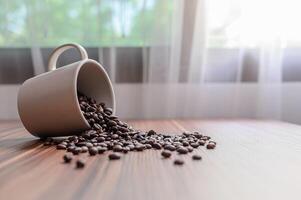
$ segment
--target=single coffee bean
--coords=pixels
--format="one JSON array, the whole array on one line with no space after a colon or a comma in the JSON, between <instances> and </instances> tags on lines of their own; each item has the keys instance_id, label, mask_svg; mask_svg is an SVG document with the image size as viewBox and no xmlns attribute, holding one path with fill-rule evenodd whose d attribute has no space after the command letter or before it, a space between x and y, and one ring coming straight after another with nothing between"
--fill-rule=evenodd
<instances>
[{"instance_id":1,"label":"single coffee bean","mask_svg":"<svg viewBox=\"0 0 301 200\"><path fill-rule=\"evenodd\" d=\"M153 130L149 130L151 131L148 131L147 136L151 136L156 134L157 133Z\"/></svg>"},{"instance_id":2,"label":"single coffee bean","mask_svg":"<svg viewBox=\"0 0 301 200\"><path fill-rule=\"evenodd\" d=\"M174 161L174 164L177 165L183 165L185 163L183 162L185 161L181 160L178 159Z\"/></svg>"},{"instance_id":3,"label":"single coffee bean","mask_svg":"<svg viewBox=\"0 0 301 200\"><path fill-rule=\"evenodd\" d=\"M69 146L67 149L68 152L73 152L73 151L75 148L75 146Z\"/></svg>"},{"instance_id":4,"label":"single coffee bean","mask_svg":"<svg viewBox=\"0 0 301 200\"><path fill-rule=\"evenodd\" d=\"M161 152L161 155L166 158L169 158L171 156L171 152L165 150Z\"/></svg>"},{"instance_id":5,"label":"single coffee bean","mask_svg":"<svg viewBox=\"0 0 301 200\"><path fill-rule=\"evenodd\" d=\"M97 150L98 148L98 153L101 154L103 154L106 150L107 152L107 148L105 147L98 147Z\"/></svg>"},{"instance_id":6,"label":"single coffee bean","mask_svg":"<svg viewBox=\"0 0 301 200\"><path fill-rule=\"evenodd\" d=\"M66 163L70 163L72 159L72 155L68 154L65 154L63 157L64 162Z\"/></svg>"},{"instance_id":7,"label":"single coffee bean","mask_svg":"<svg viewBox=\"0 0 301 200\"><path fill-rule=\"evenodd\" d=\"M113 147L113 151L116 152L122 152L123 150L122 146L120 145L116 145Z\"/></svg>"},{"instance_id":8,"label":"single coffee bean","mask_svg":"<svg viewBox=\"0 0 301 200\"><path fill-rule=\"evenodd\" d=\"M193 155L192 158L194 160L201 160L203 158L199 155Z\"/></svg>"},{"instance_id":9,"label":"single coffee bean","mask_svg":"<svg viewBox=\"0 0 301 200\"><path fill-rule=\"evenodd\" d=\"M58 144L57 147L58 150L65 150L66 148L67 147L63 144Z\"/></svg>"},{"instance_id":10,"label":"single coffee bean","mask_svg":"<svg viewBox=\"0 0 301 200\"><path fill-rule=\"evenodd\" d=\"M121 158L121 156L120 155L116 153L111 153L113 154L109 154L109 156L108 156L110 160L117 160Z\"/></svg>"},{"instance_id":11,"label":"single coffee bean","mask_svg":"<svg viewBox=\"0 0 301 200\"><path fill-rule=\"evenodd\" d=\"M214 143L210 143L206 145L206 148L209 149L214 149L216 145Z\"/></svg>"},{"instance_id":12,"label":"single coffee bean","mask_svg":"<svg viewBox=\"0 0 301 200\"><path fill-rule=\"evenodd\" d=\"M88 152L88 147L84 146L82 147L81 148L81 153L84 153Z\"/></svg>"},{"instance_id":13,"label":"single coffee bean","mask_svg":"<svg viewBox=\"0 0 301 200\"><path fill-rule=\"evenodd\" d=\"M111 120L109 121L108 121L107 125L110 126L116 126L117 124L115 121Z\"/></svg>"},{"instance_id":14,"label":"single coffee bean","mask_svg":"<svg viewBox=\"0 0 301 200\"><path fill-rule=\"evenodd\" d=\"M204 146L206 143L207 142L203 140L199 140L199 145Z\"/></svg>"},{"instance_id":15,"label":"single coffee bean","mask_svg":"<svg viewBox=\"0 0 301 200\"><path fill-rule=\"evenodd\" d=\"M199 146L199 144L195 142L193 143L191 143L190 146L194 148L198 148Z\"/></svg>"},{"instance_id":16,"label":"single coffee bean","mask_svg":"<svg viewBox=\"0 0 301 200\"><path fill-rule=\"evenodd\" d=\"M192 152L193 151L193 147L189 146L187 148L188 152Z\"/></svg>"},{"instance_id":17,"label":"single coffee bean","mask_svg":"<svg viewBox=\"0 0 301 200\"><path fill-rule=\"evenodd\" d=\"M186 141L183 141L182 144L184 146L188 146L190 144Z\"/></svg>"},{"instance_id":18,"label":"single coffee bean","mask_svg":"<svg viewBox=\"0 0 301 200\"><path fill-rule=\"evenodd\" d=\"M156 149L161 149L162 148L160 144L158 143L154 143L153 142L152 147Z\"/></svg>"},{"instance_id":19,"label":"single coffee bean","mask_svg":"<svg viewBox=\"0 0 301 200\"><path fill-rule=\"evenodd\" d=\"M84 160L80 158L80 160L79 158L76 162L76 168L80 169L85 167L85 161Z\"/></svg>"},{"instance_id":20,"label":"single coffee bean","mask_svg":"<svg viewBox=\"0 0 301 200\"><path fill-rule=\"evenodd\" d=\"M187 148L183 147L179 147L177 150L178 153L181 154L187 154L188 152Z\"/></svg>"},{"instance_id":21,"label":"single coffee bean","mask_svg":"<svg viewBox=\"0 0 301 200\"><path fill-rule=\"evenodd\" d=\"M75 149L71 152L75 155L77 155L81 152L81 148L79 147L78 147L74 148Z\"/></svg>"},{"instance_id":22,"label":"single coffee bean","mask_svg":"<svg viewBox=\"0 0 301 200\"><path fill-rule=\"evenodd\" d=\"M175 151L176 149L176 147L172 145L168 144L170 145L166 145L165 144L164 149L171 151Z\"/></svg>"},{"instance_id":23,"label":"single coffee bean","mask_svg":"<svg viewBox=\"0 0 301 200\"><path fill-rule=\"evenodd\" d=\"M123 149L123 153L126 153L131 150L130 149L129 147L124 147Z\"/></svg>"},{"instance_id":24,"label":"single coffee bean","mask_svg":"<svg viewBox=\"0 0 301 200\"><path fill-rule=\"evenodd\" d=\"M98 149L95 147L91 147L89 150L89 154L92 156L96 155L98 153Z\"/></svg>"}]
</instances>

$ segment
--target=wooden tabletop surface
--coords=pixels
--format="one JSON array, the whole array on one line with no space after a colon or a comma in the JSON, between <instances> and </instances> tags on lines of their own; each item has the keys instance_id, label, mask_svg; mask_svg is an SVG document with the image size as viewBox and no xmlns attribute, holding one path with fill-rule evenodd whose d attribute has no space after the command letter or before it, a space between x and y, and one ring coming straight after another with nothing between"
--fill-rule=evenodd
<instances>
[{"instance_id":1,"label":"wooden tabletop surface","mask_svg":"<svg viewBox=\"0 0 301 200\"><path fill-rule=\"evenodd\" d=\"M76 170L73 165L62 164L62 156L65 151L59 151L52 147L45 147L34 137L27 133L19 122L0 122L0 199L6 200L11 199L83 199L120 200L167 199L171 200L178 199L188 200L193 199L218 200L301 199L301 126L287 123L272 121L238 120L227 121L223 120L209 121L187 120L189 121L171 120L169 121L129 121L134 127L144 130L152 129L166 133L180 133L186 130L191 131L196 130L212 137L218 144L215 150L207 150L203 147L196 151L203 156L203 161L193 161L190 156L182 156L186 164L182 166L173 166L173 159L161 159L160 151L150 150L141 153L137 152L130 152L117 161L109 161L106 155L99 155L88 159L87 166L82 170ZM180 157L175 152L173 158Z\"/></svg>"}]
</instances>

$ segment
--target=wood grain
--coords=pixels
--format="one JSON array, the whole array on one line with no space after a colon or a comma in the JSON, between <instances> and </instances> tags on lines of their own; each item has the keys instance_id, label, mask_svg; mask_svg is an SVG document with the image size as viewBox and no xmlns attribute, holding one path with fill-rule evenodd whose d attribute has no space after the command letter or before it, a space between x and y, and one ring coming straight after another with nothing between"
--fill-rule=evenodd
<instances>
[{"instance_id":1,"label":"wood grain","mask_svg":"<svg viewBox=\"0 0 301 200\"><path fill-rule=\"evenodd\" d=\"M126 155L120 161L108 161L106 154L88 158L86 169L82 170L76 170L73 165L62 164L63 151L58 151L52 147L45 147L34 137L27 133L19 122L0 122L0 199L91 199L114 200L125 199L129 200L152 199L204 199L208 200L277 199L300 199L301 165L301 127L293 124L273 121L239 120L226 121L222 120L207 121L191 120L182 121L178 120L168 121L129 121L134 127L144 130L154 129L161 132L173 134L188 130L197 130L211 136L217 141L218 145L215 150L207 150L203 148L197 150L203 157L202 161L192 161L190 156L181 156L186 161L184 166L174 166L171 159L161 159L160 151L132 152ZM173 154L173 159L180 156Z\"/></svg>"}]
</instances>

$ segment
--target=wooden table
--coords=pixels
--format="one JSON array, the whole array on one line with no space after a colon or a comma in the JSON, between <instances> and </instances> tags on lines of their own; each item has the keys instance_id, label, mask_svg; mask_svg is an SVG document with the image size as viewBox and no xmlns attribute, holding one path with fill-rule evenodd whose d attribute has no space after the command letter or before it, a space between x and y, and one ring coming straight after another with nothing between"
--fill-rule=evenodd
<instances>
[{"instance_id":1,"label":"wooden table","mask_svg":"<svg viewBox=\"0 0 301 200\"><path fill-rule=\"evenodd\" d=\"M17 199L97 199L105 200L110 199L119 200L167 199L171 200L178 199L232 200L285 199L301 199L301 126L287 123L272 121L239 120L227 121L223 120L207 121L190 120L186 121L170 120L172 121L129 121L134 127L145 130L153 129L169 133L177 133L187 130L197 130L213 137L218 143L216 150L207 150L203 147L196 151L203 156L203 161L191 161L191 155L181 156L185 161L185 166L173 166L173 159L161 159L160 151L150 150L142 153L132 152L127 154L120 161L108 161L107 156L101 155L90 158L85 169L81 170L74 169L74 165L67 165L62 163L62 156L65 151L59 151L52 147L45 147L37 139L26 132L19 122L0 122L0 200ZM175 153L172 158L180 157Z\"/></svg>"}]
</instances>

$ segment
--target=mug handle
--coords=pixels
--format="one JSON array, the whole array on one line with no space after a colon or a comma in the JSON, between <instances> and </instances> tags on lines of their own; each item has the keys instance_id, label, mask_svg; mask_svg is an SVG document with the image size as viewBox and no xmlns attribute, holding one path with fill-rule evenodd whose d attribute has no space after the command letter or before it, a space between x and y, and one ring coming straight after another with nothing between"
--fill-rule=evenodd
<instances>
[{"instance_id":1,"label":"mug handle","mask_svg":"<svg viewBox=\"0 0 301 200\"><path fill-rule=\"evenodd\" d=\"M88 59L88 55L86 51L81 45L74 43L68 43L70 44L65 44L58 47L51 53L50 58L48 64L48 71L51 71L56 69L56 67L57 61L60 55L65 51L69 49L74 48L78 50L80 54L81 58L81 60L85 60Z\"/></svg>"}]
</instances>

